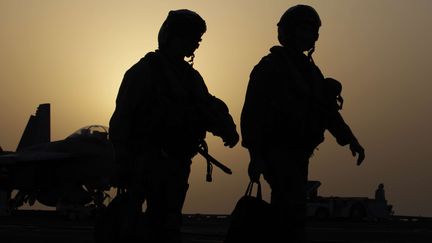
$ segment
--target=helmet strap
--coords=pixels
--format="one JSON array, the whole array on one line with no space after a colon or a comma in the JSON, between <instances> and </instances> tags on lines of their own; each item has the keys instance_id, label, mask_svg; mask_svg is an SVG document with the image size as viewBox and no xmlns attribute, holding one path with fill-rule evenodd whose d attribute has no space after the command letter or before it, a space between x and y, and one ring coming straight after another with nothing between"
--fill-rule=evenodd
<instances>
[{"instance_id":1,"label":"helmet strap","mask_svg":"<svg viewBox=\"0 0 432 243\"><path fill-rule=\"evenodd\" d=\"M307 51L307 56L310 62L314 63L314 61L312 57L312 53L313 54L315 50L315 46L312 47L312 48Z\"/></svg>"},{"instance_id":2,"label":"helmet strap","mask_svg":"<svg viewBox=\"0 0 432 243\"><path fill-rule=\"evenodd\" d=\"M189 60L186 61L189 63L192 67L194 63L195 54L192 54L189 59Z\"/></svg>"}]
</instances>

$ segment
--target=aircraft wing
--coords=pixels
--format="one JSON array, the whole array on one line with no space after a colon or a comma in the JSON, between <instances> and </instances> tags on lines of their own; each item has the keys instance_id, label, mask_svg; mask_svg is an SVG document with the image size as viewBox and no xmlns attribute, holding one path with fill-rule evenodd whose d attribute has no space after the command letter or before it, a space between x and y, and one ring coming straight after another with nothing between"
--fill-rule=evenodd
<instances>
[{"instance_id":1,"label":"aircraft wing","mask_svg":"<svg viewBox=\"0 0 432 243\"><path fill-rule=\"evenodd\" d=\"M78 158L79 157L71 153L57 152L34 151L34 152L19 153L19 152L15 153L11 153L0 155L0 166L14 165L27 164L35 162L52 162L61 160L65 160Z\"/></svg>"}]
</instances>

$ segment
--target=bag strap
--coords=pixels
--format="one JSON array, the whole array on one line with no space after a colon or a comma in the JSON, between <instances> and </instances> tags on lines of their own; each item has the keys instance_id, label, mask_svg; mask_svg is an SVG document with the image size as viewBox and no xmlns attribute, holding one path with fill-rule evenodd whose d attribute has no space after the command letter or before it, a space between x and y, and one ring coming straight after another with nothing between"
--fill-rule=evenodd
<instances>
[{"instance_id":1,"label":"bag strap","mask_svg":"<svg viewBox=\"0 0 432 243\"><path fill-rule=\"evenodd\" d=\"M256 183L258 187L257 190L256 198L260 199L261 201L262 199L262 194L261 185L260 181L255 182L251 181L250 181L247 187L247 189L245 193L245 196L252 196L252 194L253 184Z\"/></svg>"}]
</instances>

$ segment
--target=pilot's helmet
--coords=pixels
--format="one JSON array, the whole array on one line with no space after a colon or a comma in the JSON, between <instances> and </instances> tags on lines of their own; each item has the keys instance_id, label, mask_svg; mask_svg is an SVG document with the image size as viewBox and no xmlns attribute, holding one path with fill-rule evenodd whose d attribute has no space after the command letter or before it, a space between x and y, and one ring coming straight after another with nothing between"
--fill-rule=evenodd
<instances>
[{"instance_id":1,"label":"pilot's helmet","mask_svg":"<svg viewBox=\"0 0 432 243\"><path fill-rule=\"evenodd\" d=\"M295 26L303 25L304 24L308 24L319 27L321 26L321 21L319 16L315 9L312 7L307 5L303 5L299 4L301 5L297 5L290 8L282 15L280 20L277 25L278 27L288 31Z\"/></svg>"},{"instance_id":2,"label":"pilot's helmet","mask_svg":"<svg viewBox=\"0 0 432 243\"><path fill-rule=\"evenodd\" d=\"M321 25L321 21L319 16L315 9L310 6L306 5L295 5L287 10L281 17L277 24L278 28L278 38L280 43L283 44L286 42L286 38L291 38L291 36L295 36L296 28L311 28L318 29Z\"/></svg>"},{"instance_id":3,"label":"pilot's helmet","mask_svg":"<svg viewBox=\"0 0 432 243\"><path fill-rule=\"evenodd\" d=\"M163 23L160 29L158 36L158 40L159 48L163 47L174 37L184 37L200 39L202 35L206 32L206 24L203 18L200 17L196 12L186 9L182 9L178 10L174 10L170 11L166 19Z\"/></svg>"}]
</instances>

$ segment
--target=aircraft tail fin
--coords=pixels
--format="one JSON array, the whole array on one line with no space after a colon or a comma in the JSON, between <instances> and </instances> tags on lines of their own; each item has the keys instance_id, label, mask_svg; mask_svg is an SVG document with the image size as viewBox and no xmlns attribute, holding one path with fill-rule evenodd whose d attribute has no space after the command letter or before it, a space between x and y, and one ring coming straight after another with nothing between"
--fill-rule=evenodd
<instances>
[{"instance_id":1,"label":"aircraft tail fin","mask_svg":"<svg viewBox=\"0 0 432 243\"><path fill-rule=\"evenodd\" d=\"M16 150L18 151L26 147L37 144L42 143L51 142L50 125L50 106L49 102L44 104L40 104L38 107L35 115L31 115Z\"/></svg>"}]
</instances>

